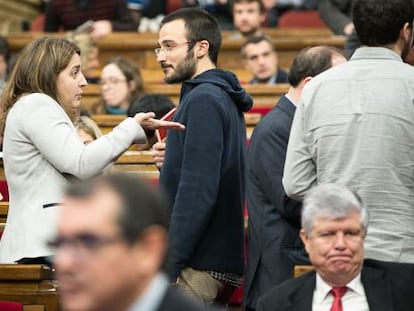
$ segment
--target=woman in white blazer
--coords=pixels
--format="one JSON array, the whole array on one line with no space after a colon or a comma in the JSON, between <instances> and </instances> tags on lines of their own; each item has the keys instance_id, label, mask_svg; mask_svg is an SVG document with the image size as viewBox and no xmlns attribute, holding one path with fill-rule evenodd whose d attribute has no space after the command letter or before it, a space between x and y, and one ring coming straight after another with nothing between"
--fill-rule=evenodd
<instances>
[{"instance_id":1,"label":"woman in white blazer","mask_svg":"<svg viewBox=\"0 0 414 311\"><path fill-rule=\"evenodd\" d=\"M145 143L146 139L142 126L152 129L160 127L182 129L183 125L153 119L154 113L142 113L123 121L108 134L87 145L82 144L73 124L78 115L82 94L82 89L87 83L81 71L80 52L77 46L65 39L51 38L40 38L31 43L22 51L10 76L9 82L2 95L2 113L0 124L3 135L3 158L6 177L9 189L9 209L6 227L0 242L0 263L43 263L46 258L53 255L46 242L55 234L56 219L63 191L71 178L86 179L99 174L134 142Z\"/></svg>"}]
</instances>

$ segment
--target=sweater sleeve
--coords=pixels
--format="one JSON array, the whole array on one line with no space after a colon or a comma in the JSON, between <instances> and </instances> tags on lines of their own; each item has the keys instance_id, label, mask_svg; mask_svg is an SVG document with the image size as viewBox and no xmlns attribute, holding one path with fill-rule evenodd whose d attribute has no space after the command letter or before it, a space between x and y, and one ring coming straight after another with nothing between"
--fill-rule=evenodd
<instances>
[{"instance_id":1,"label":"sweater sleeve","mask_svg":"<svg viewBox=\"0 0 414 311\"><path fill-rule=\"evenodd\" d=\"M171 217L170 232L170 244L173 254L176 277L186 265L197 245L209 221L214 210L219 187L222 158L224 146L224 134L225 114L216 103L219 99L217 94L199 93L193 98L189 107L185 133L181 175Z\"/></svg>"},{"instance_id":2,"label":"sweater sleeve","mask_svg":"<svg viewBox=\"0 0 414 311\"><path fill-rule=\"evenodd\" d=\"M335 2L331 0L318 0L318 8L320 16L333 32L338 35L344 35L343 29L348 23L352 22L351 17L345 13L341 11L341 10Z\"/></svg>"}]
</instances>

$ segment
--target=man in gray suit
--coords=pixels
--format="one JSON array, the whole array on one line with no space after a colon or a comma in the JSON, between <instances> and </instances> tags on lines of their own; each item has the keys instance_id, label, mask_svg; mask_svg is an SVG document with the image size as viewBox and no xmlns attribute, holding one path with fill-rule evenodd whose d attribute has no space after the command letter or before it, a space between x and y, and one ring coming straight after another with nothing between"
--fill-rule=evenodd
<instances>
[{"instance_id":1,"label":"man in gray suit","mask_svg":"<svg viewBox=\"0 0 414 311\"><path fill-rule=\"evenodd\" d=\"M300 235L310 259L316 271L310 272L297 278L289 280L272 289L259 299L257 311L322 311L326 310L361 311L367 310L378 311L408 311L413 309L414 301L412 286L414 279L414 264L384 262L373 260L364 260L364 241L368 227L368 212L358 195L347 188L336 184L320 184L310 191L304 200Z\"/></svg>"},{"instance_id":2,"label":"man in gray suit","mask_svg":"<svg viewBox=\"0 0 414 311\"><path fill-rule=\"evenodd\" d=\"M161 271L164 264L167 242L168 211L166 202L158 192L150 184L131 175L114 174L114 175L100 177L94 180L74 184L67 190L61 212L56 239L49 244L56 249L55 266L62 306L64 311L107 311L146 310L156 311L207 310L169 285L167 278Z\"/></svg>"},{"instance_id":3,"label":"man in gray suit","mask_svg":"<svg viewBox=\"0 0 414 311\"><path fill-rule=\"evenodd\" d=\"M306 254L300 241L299 236L301 204L286 197L282 184L282 175L290 129L296 107L304 86L315 76L321 72L335 65L345 62L344 56L336 49L324 46L303 49L295 58L289 72L289 80L291 87L286 95L282 95L275 108L267 114L254 130L250 143L247 155L247 194L249 217L249 253L245 281L245 302L247 310L254 310L258 298L268 289L284 281L292 276L294 264L307 263Z\"/></svg>"}]
</instances>

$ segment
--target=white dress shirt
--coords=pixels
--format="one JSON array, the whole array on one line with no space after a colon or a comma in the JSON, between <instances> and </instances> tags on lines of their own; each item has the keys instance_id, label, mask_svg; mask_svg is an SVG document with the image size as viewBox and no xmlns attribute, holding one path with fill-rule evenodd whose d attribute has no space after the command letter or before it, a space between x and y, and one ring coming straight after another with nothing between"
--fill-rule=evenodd
<instances>
[{"instance_id":1,"label":"white dress shirt","mask_svg":"<svg viewBox=\"0 0 414 311\"><path fill-rule=\"evenodd\" d=\"M361 275L360 272L357 276L346 285L348 289L342 298L342 305L344 311L369 311L369 308L365 293L364 288L361 282ZM330 311L333 301L333 295L330 294L331 286L329 285L317 274L316 277L316 284L313 297L312 311Z\"/></svg>"}]
</instances>

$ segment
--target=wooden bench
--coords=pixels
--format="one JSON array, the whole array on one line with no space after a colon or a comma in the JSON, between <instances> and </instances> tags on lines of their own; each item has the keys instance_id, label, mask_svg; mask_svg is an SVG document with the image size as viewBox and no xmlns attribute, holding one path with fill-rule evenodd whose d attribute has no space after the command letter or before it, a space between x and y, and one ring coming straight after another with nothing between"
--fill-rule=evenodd
<instances>
[{"instance_id":1,"label":"wooden bench","mask_svg":"<svg viewBox=\"0 0 414 311\"><path fill-rule=\"evenodd\" d=\"M295 278L300 276L304 274L314 270L315 269L313 265L296 265L294 268L294 276Z\"/></svg>"},{"instance_id":2,"label":"wooden bench","mask_svg":"<svg viewBox=\"0 0 414 311\"><path fill-rule=\"evenodd\" d=\"M42 265L30 265L8 264L0 264L0 300L20 302L23 303L25 311L57 311L58 309L57 283L54 279L52 268Z\"/></svg>"},{"instance_id":3,"label":"wooden bench","mask_svg":"<svg viewBox=\"0 0 414 311\"><path fill-rule=\"evenodd\" d=\"M281 95L287 93L289 86L288 84L274 84L276 85L258 84L252 85L246 84L244 87L248 94L252 96L254 102L253 111L261 109L269 110L275 106ZM177 106L179 99L181 84L148 84L144 86L144 93L154 93L167 95ZM82 99L82 105L84 109L89 110L94 103L99 100L100 94L100 86L91 84L85 87Z\"/></svg>"},{"instance_id":4,"label":"wooden bench","mask_svg":"<svg viewBox=\"0 0 414 311\"><path fill-rule=\"evenodd\" d=\"M131 59L136 62L139 67L145 69L158 69L159 65L156 61L154 50L157 46L157 34L147 34L131 32L118 32L107 35L98 42L98 46L100 51L99 57L101 64L116 56L122 55ZM303 30L289 31L286 29L269 32L273 39L273 42L278 52L280 66L286 69L290 67L293 59L300 50L305 47L319 45L329 45L344 49L345 37L341 36L335 36L325 30ZM243 66L241 62L240 49L244 41L243 39L231 39L225 35L218 60L218 67L226 69L242 69ZM7 37L12 52L17 53L28 43L34 39L45 35L52 36L63 36L63 33L11 33ZM314 35L310 35L313 31Z\"/></svg>"},{"instance_id":5,"label":"wooden bench","mask_svg":"<svg viewBox=\"0 0 414 311\"><path fill-rule=\"evenodd\" d=\"M4 201L0 201L0 239L5 227L5 226L7 218L9 202ZM1 169L3 169L2 166Z\"/></svg>"}]
</instances>

